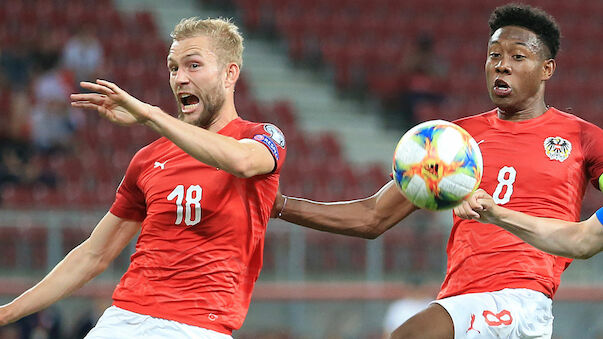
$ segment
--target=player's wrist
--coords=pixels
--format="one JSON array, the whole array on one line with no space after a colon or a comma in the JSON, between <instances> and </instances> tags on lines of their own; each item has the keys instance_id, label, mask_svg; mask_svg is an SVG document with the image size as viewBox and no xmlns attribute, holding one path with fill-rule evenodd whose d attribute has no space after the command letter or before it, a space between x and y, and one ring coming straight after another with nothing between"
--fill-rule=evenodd
<instances>
[{"instance_id":1,"label":"player's wrist","mask_svg":"<svg viewBox=\"0 0 603 339\"><path fill-rule=\"evenodd\" d=\"M145 104L147 105L145 112L145 115L140 118L139 121L140 123L148 127L149 127L158 132L161 132L160 129L161 122L160 121L163 116L170 116L165 113L162 109L156 106L153 106L149 104Z\"/></svg>"},{"instance_id":2,"label":"player's wrist","mask_svg":"<svg viewBox=\"0 0 603 339\"><path fill-rule=\"evenodd\" d=\"M508 217L508 210L505 208L496 204L492 204L492 206L487 210L489 219L490 219L492 223L500 223L505 221Z\"/></svg>"},{"instance_id":3,"label":"player's wrist","mask_svg":"<svg viewBox=\"0 0 603 339\"><path fill-rule=\"evenodd\" d=\"M163 113L164 113L159 107L144 103L143 103L145 106L142 113L140 117L141 122L146 124L154 122L157 117L158 116Z\"/></svg>"},{"instance_id":4,"label":"player's wrist","mask_svg":"<svg viewBox=\"0 0 603 339\"><path fill-rule=\"evenodd\" d=\"M13 305L11 304L8 304L0 306L0 326L3 326L12 323L17 320L15 314L14 307L10 307Z\"/></svg>"},{"instance_id":5,"label":"player's wrist","mask_svg":"<svg viewBox=\"0 0 603 339\"><path fill-rule=\"evenodd\" d=\"M284 211L286 207L288 199L288 196L284 195L283 196L283 203L278 213L277 214L277 218L279 218L280 219L283 214Z\"/></svg>"}]
</instances>

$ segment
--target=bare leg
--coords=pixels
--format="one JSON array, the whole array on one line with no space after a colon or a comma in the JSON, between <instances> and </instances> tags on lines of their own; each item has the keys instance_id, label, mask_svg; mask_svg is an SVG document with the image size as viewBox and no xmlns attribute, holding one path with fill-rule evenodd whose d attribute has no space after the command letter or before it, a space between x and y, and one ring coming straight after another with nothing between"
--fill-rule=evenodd
<instances>
[{"instance_id":1,"label":"bare leg","mask_svg":"<svg viewBox=\"0 0 603 339\"><path fill-rule=\"evenodd\" d=\"M391 339L454 339L454 329L452 319L446 310L438 304L432 304L424 310L418 313L409 319L394 331L391 336Z\"/></svg>"}]
</instances>

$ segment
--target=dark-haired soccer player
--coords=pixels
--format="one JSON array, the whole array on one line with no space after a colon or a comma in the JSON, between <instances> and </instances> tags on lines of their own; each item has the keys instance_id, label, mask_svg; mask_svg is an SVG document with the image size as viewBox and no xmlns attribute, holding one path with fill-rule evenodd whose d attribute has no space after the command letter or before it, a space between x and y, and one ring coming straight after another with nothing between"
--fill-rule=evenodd
<instances>
[{"instance_id":1,"label":"dark-haired soccer player","mask_svg":"<svg viewBox=\"0 0 603 339\"><path fill-rule=\"evenodd\" d=\"M264 234L278 186L279 173L286 154L285 138L274 125L245 121L239 117L234 102L234 89L242 67L243 39L235 25L226 20L187 18L178 23L172 33L173 40L167 59L169 82L178 105L179 119L170 116L157 107L141 102L110 82L82 83L83 87L94 93L72 94L72 106L96 110L105 118L122 125L144 124L164 136L140 150L133 158L118 189L114 203L87 240L73 250L39 283L8 304L0 307L0 325L4 325L43 308L68 295L102 272L140 231L130 265L113 294L113 305L107 309L86 339L184 338L226 339L243 324L250 302L252 289L261 269Z\"/></svg>"},{"instance_id":2,"label":"dark-haired soccer player","mask_svg":"<svg viewBox=\"0 0 603 339\"><path fill-rule=\"evenodd\" d=\"M524 213L515 211L496 204L491 195L479 188L474 194L460 205L454 208L454 213L459 217L465 219L473 219L483 223L495 224L513 233L526 242L543 251L560 256L579 259L587 259L603 251L603 207L598 210L588 219L580 222L568 221L550 218L535 217Z\"/></svg>"},{"instance_id":3,"label":"dark-haired soccer player","mask_svg":"<svg viewBox=\"0 0 603 339\"><path fill-rule=\"evenodd\" d=\"M512 4L494 9L489 21L490 31L485 71L490 98L497 108L491 111L454 121L479 141L484 161L484 172L480 188L493 193L494 202L509 208L542 217L551 217L566 220L578 220L582 197L589 181L600 190L603 170L603 130L577 117L548 106L544 100L545 85L556 69L555 57L560 45L560 31L553 18L542 10L523 5ZM392 338L551 338L552 327L551 301L560 283L560 276L572 260L539 251L501 228L455 217L447 248L448 260L446 276L437 299L430 306L407 321L392 333ZM392 181L371 197L347 202L325 203L278 196L273 210L283 219L319 230L368 238L377 237L416 209L398 190Z\"/></svg>"}]
</instances>

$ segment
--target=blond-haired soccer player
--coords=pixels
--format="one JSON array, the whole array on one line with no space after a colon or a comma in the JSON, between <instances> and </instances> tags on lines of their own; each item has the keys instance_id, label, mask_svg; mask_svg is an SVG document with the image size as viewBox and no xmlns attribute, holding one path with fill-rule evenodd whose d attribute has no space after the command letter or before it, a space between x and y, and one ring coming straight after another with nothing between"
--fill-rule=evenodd
<instances>
[{"instance_id":1,"label":"blond-haired soccer player","mask_svg":"<svg viewBox=\"0 0 603 339\"><path fill-rule=\"evenodd\" d=\"M8 304L0 307L0 325L12 322L41 309L68 295L102 272L140 230L130 266L113 293L113 305L107 309L86 338L231 338L231 332L241 326L247 313L253 287L261 269L264 234L278 186L279 172L286 154L284 137L274 125L245 121L238 116L233 97L242 62L243 40L236 26L226 20L189 18L181 21L172 32L173 41L167 60L170 84L178 104L179 118L174 118L157 107L141 102L111 82L82 83L82 87L93 93L71 95L72 106L94 110L114 123L125 125L142 124L164 136L140 150L133 158L117 191L115 202L87 240L73 250L39 283Z\"/></svg>"},{"instance_id":2,"label":"blond-haired soccer player","mask_svg":"<svg viewBox=\"0 0 603 339\"><path fill-rule=\"evenodd\" d=\"M562 220L550 218L537 217L509 209L496 204L491 195L479 188L474 194L453 210L459 218L475 220L484 223L495 224L513 233L526 242L543 251L560 256L579 259L587 259L603 251L603 207L596 211L589 219L579 222Z\"/></svg>"}]
</instances>

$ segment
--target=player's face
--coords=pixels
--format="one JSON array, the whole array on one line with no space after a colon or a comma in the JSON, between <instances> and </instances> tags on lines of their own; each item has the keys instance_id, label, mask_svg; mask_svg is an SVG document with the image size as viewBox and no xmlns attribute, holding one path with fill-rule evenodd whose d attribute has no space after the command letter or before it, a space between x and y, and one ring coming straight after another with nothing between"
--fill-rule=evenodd
<instances>
[{"instance_id":1,"label":"player's face","mask_svg":"<svg viewBox=\"0 0 603 339\"><path fill-rule=\"evenodd\" d=\"M179 119L206 129L216 117L223 105L225 100L223 67L219 61L217 55L212 51L210 38L203 36L198 36L173 42L169 52L167 65L170 72L170 85L177 101L179 114Z\"/></svg>"},{"instance_id":2,"label":"player's face","mask_svg":"<svg viewBox=\"0 0 603 339\"><path fill-rule=\"evenodd\" d=\"M485 67L486 79L490 98L496 106L505 111L512 112L528 109L543 100L544 93L545 67L547 60L543 57L542 44L537 35L531 31L517 26L506 26L495 31L488 43L488 55Z\"/></svg>"}]
</instances>

